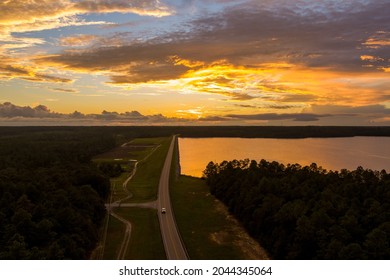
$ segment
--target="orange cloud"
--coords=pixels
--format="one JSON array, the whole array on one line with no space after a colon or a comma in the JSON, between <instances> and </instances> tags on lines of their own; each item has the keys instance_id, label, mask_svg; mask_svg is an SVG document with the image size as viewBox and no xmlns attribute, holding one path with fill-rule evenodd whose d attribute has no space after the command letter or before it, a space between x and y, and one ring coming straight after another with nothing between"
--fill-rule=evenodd
<instances>
[{"instance_id":1,"label":"orange cloud","mask_svg":"<svg viewBox=\"0 0 390 280\"><path fill-rule=\"evenodd\" d=\"M12 79L17 78L30 81L39 82L64 83L69 83L74 80L67 78L63 78L51 75L46 74L39 68L26 65L20 65L16 61L9 57L0 56L0 79L4 80L8 80Z\"/></svg>"},{"instance_id":2,"label":"orange cloud","mask_svg":"<svg viewBox=\"0 0 390 280\"><path fill-rule=\"evenodd\" d=\"M84 0L80 1L66 0L63 1L51 0L42 1L38 0L14 0L10 1L2 1L0 4L0 24L13 24L15 25L27 23L33 23L37 21L45 21L72 16L80 14L97 13L111 13L115 12L126 13L133 13L141 15L154 16L158 17L170 15L173 11L156 0L134 1L116 0L112 1L108 0L98 0L92 1Z\"/></svg>"},{"instance_id":3,"label":"orange cloud","mask_svg":"<svg viewBox=\"0 0 390 280\"><path fill-rule=\"evenodd\" d=\"M93 35L81 34L80 35L65 37L61 38L60 41L60 45L63 46L72 46L70 47L79 46L86 46L90 44L95 40L97 39L97 36Z\"/></svg>"},{"instance_id":4,"label":"orange cloud","mask_svg":"<svg viewBox=\"0 0 390 280\"><path fill-rule=\"evenodd\" d=\"M378 31L364 42L363 45L367 47L368 48L376 49L381 47L390 46L390 32L384 31Z\"/></svg>"}]
</instances>

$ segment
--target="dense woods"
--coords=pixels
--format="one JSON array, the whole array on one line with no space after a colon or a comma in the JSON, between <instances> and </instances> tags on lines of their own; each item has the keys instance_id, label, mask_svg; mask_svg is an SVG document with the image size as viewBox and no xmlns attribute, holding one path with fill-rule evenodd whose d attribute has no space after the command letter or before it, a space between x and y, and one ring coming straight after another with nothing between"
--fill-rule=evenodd
<instances>
[{"instance_id":1,"label":"dense woods","mask_svg":"<svg viewBox=\"0 0 390 280\"><path fill-rule=\"evenodd\" d=\"M353 126L349 127L333 126L239 126L153 126L117 127L112 126L108 127L25 127L21 128L17 127L0 127L0 135L28 134L37 133L48 131L67 132L71 131L87 132L98 132L120 136L124 138L147 137L159 137L170 136L174 134L178 134L182 137L231 137L254 138L294 138L317 137L341 137L364 136L390 136L390 127L381 126L375 127L361 127Z\"/></svg>"},{"instance_id":2,"label":"dense woods","mask_svg":"<svg viewBox=\"0 0 390 280\"><path fill-rule=\"evenodd\" d=\"M0 259L87 259L97 244L99 227L105 215L104 200L108 197L110 185L108 176L103 174L90 160L93 155L110 149L116 145L116 140L113 134L105 133L97 129L52 129L44 128L40 130L26 132L23 128L13 130L2 128L3 132L0 138Z\"/></svg>"},{"instance_id":3,"label":"dense woods","mask_svg":"<svg viewBox=\"0 0 390 280\"><path fill-rule=\"evenodd\" d=\"M276 162L241 160L235 160L218 164L210 162L204 172L204 176L212 194L226 204L231 212L238 218L252 236L256 238L274 259L390 259L390 175L384 171L373 171L359 167L355 170L327 171L314 164L303 167L297 164L284 165Z\"/></svg>"},{"instance_id":4,"label":"dense woods","mask_svg":"<svg viewBox=\"0 0 390 280\"><path fill-rule=\"evenodd\" d=\"M104 201L109 195L109 177L116 176L122 171L120 165L105 163L94 164L91 160L95 155L105 152L135 137L158 137L179 134L184 137L278 137L282 138L360 136L390 136L390 127L172 127L0 127L0 259L87 259L98 241L98 231L105 214ZM389 258L390 219L389 214L389 174L360 169L354 171L328 172L316 167L284 166L276 163L239 161L228 163L210 164L205 172L212 193L225 202L253 236L259 239L275 258Z\"/></svg>"}]
</instances>

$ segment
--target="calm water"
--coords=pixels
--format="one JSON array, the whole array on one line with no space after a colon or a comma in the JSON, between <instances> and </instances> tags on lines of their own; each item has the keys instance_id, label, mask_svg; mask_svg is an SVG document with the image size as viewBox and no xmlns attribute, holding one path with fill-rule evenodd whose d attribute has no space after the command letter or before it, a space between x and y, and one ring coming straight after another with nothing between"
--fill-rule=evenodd
<instances>
[{"instance_id":1,"label":"calm water","mask_svg":"<svg viewBox=\"0 0 390 280\"><path fill-rule=\"evenodd\" d=\"M270 161L277 161L284 164L293 163L298 163L302 165L309 165L314 162L328 170L355 169L359 166L376 170L380 170L385 169L388 173L390 170L390 137L354 137L352 138L318 138L296 139L270 139L258 138L254 139L240 138L179 138L180 160L182 174L190 175L200 177L207 164L211 161L220 162L224 160L243 159L247 158L257 160L264 159Z\"/></svg>"}]
</instances>

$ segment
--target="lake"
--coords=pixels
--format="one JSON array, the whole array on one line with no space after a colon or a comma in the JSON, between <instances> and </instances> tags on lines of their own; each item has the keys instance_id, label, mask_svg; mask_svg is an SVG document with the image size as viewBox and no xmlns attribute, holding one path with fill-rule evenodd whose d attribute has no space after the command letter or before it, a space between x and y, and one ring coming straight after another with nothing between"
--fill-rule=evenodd
<instances>
[{"instance_id":1,"label":"lake","mask_svg":"<svg viewBox=\"0 0 390 280\"><path fill-rule=\"evenodd\" d=\"M390 173L390 137L350 137L348 138L314 138L296 139L236 138L179 138L179 148L181 171L182 174L200 177L207 164L211 161L219 163L224 160L243 159L248 158L258 161L262 159L269 161L277 161L284 164L293 163L298 163L303 166L308 165L314 162L328 170L355 169L359 166L375 170L380 170L384 169Z\"/></svg>"}]
</instances>

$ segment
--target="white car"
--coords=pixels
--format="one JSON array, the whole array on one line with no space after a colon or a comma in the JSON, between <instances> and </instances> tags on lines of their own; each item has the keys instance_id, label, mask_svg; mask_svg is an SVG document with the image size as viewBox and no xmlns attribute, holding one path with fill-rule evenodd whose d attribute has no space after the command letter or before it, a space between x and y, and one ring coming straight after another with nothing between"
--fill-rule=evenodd
<instances>
[{"instance_id":1,"label":"white car","mask_svg":"<svg viewBox=\"0 0 390 280\"><path fill-rule=\"evenodd\" d=\"M166 212L166 208L162 208L161 211L162 214L165 214Z\"/></svg>"}]
</instances>

